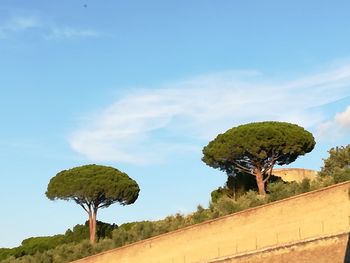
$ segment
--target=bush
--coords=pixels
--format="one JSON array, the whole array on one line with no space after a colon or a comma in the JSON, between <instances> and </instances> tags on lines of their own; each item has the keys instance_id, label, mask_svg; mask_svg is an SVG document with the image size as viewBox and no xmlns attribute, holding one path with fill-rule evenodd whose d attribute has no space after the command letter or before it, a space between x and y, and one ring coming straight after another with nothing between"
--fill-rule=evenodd
<instances>
[{"instance_id":1,"label":"bush","mask_svg":"<svg viewBox=\"0 0 350 263\"><path fill-rule=\"evenodd\" d=\"M218 200L217 201L216 203L211 203L210 210L214 215L214 217L222 216L236 212L240 211L242 209L241 208L238 202L233 199L226 196L224 196Z\"/></svg>"},{"instance_id":2,"label":"bush","mask_svg":"<svg viewBox=\"0 0 350 263\"><path fill-rule=\"evenodd\" d=\"M304 178L300 184L300 193L310 192L309 191L311 190L311 186L310 179L306 178Z\"/></svg>"},{"instance_id":3,"label":"bush","mask_svg":"<svg viewBox=\"0 0 350 263\"><path fill-rule=\"evenodd\" d=\"M271 202L283 199L291 196L294 195L298 188L298 186L296 182L288 183L280 181L274 183L270 183L267 187L267 190L269 198L270 203Z\"/></svg>"},{"instance_id":4,"label":"bush","mask_svg":"<svg viewBox=\"0 0 350 263\"><path fill-rule=\"evenodd\" d=\"M191 217L192 220L191 224L194 224L203 222L209 219L211 219L210 212L210 210L206 209L205 209L200 205L197 206L197 211L192 214Z\"/></svg>"},{"instance_id":5,"label":"bush","mask_svg":"<svg viewBox=\"0 0 350 263\"><path fill-rule=\"evenodd\" d=\"M7 248L0 248L0 261L11 256L13 252L13 249Z\"/></svg>"},{"instance_id":6,"label":"bush","mask_svg":"<svg viewBox=\"0 0 350 263\"><path fill-rule=\"evenodd\" d=\"M250 190L244 195L238 198L237 203L239 204L240 210L242 210L254 207L261 205L266 204L268 200L266 196L259 195L258 192Z\"/></svg>"},{"instance_id":7,"label":"bush","mask_svg":"<svg viewBox=\"0 0 350 263\"><path fill-rule=\"evenodd\" d=\"M320 175L323 176L333 176L338 173L338 169L350 169L350 144L346 146L344 146L332 148L328 151L329 155L328 159L324 159L324 165L321 169Z\"/></svg>"},{"instance_id":8,"label":"bush","mask_svg":"<svg viewBox=\"0 0 350 263\"><path fill-rule=\"evenodd\" d=\"M334 178L334 182L337 183L348 181L350 180L350 169L348 168L346 169L340 169L336 170L336 171L333 176Z\"/></svg>"}]
</instances>

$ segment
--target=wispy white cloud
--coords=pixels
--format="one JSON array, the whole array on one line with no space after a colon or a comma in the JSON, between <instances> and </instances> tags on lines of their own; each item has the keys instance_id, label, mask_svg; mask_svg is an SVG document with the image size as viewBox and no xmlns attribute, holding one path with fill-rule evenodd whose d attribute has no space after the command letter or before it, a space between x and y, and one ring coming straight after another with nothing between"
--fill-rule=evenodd
<instances>
[{"instance_id":1,"label":"wispy white cloud","mask_svg":"<svg viewBox=\"0 0 350 263\"><path fill-rule=\"evenodd\" d=\"M10 19L4 27L6 29L10 31L15 31L26 30L34 28L41 27L41 23L39 19L35 17L15 17L11 19Z\"/></svg>"},{"instance_id":2,"label":"wispy white cloud","mask_svg":"<svg viewBox=\"0 0 350 263\"><path fill-rule=\"evenodd\" d=\"M350 104L345 111L340 113L337 113L335 117L335 122L343 128L348 129L350 129Z\"/></svg>"},{"instance_id":3,"label":"wispy white cloud","mask_svg":"<svg viewBox=\"0 0 350 263\"><path fill-rule=\"evenodd\" d=\"M64 27L60 28L56 27L52 27L46 37L48 39L54 39L58 40L62 39L81 38L96 38L101 36L102 35L98 32L93 30L80 29L69 27Z\"/></svg>"},{"instance_id":4,"label":"wispy white cloud","mask_svg":"<svg viewBox=\"0 0 350 263\"><path fill-rule=\"evenodd\" d=\"M45 39L50 40L76 39L77 38L95 38L103 36L101 33L95 30L75 27L71 26L58 26L50 22L41 19L35 16L15 16L1 23L0 24L0 38L8 38L16 34L37 30L33 31L40 37L44 36Z\"/></svg>"},{"instance_id":5,"label":"wispy white cloud","mask_svg":"<svg viewBox=\"0 0 350 263\"><path fill-rule=\"evenodd\" d=\"M40 28L42 25L41 21L36 17L32 16L27 16L29 17L13 17L10 19L1 24L0 25L0 37L6 37L11 34L14 33L33 29L38 28Z\"/></svg>"},{"instance_id":6,"label":"wispy white cloud","mask_svg":"<svg viewBox=\"0 0 350 263\"><path fill-rule=\"evenodd\" d=\"M316 130L316 136L317 138L334 142L338 140L337 139L342 137L349 132L350 128L350 104L345 111L336 113L332 118L319 123Z\"/></svg>"},{"instance_id":7,"label":"wispy white cloud","mask_svg":"<svg viewBox=\"0 0 350 263\"><path fill-rule=\"evenodd\" d=\"M325 120L321 112L308 111L310 108L331 102L349 95L350 79L350 64L345 66L290 81L272 81L270 77L254 71L241 72L231 71L201 76L190 79L167 84L155 89L134 90L119 99L103 111L82 124L81 128L72 133L69 139L71 147L76 151L92 160L101 161L114 161L132 163L146 163L160 161L175 153L180 155L190 151L200 151L201 147L217 134L233 126L253 121L272 120L287 121L299 124L310 129L318 126Z\"/></svg>"}]
</instances>

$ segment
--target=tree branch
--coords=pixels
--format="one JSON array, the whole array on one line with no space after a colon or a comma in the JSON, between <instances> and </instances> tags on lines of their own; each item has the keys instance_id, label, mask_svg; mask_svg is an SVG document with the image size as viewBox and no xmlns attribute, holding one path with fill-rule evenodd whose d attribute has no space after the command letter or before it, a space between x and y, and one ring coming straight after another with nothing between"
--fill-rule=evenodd
<instances>
[{"instance_id":1,"label":"tree branch","mask_svg":"<svg viewBox=\"0 0 350 263\"><path fill-rule=\"evenodd\" d=\"M234 161L233 160L234 165L235 165L239 168L235 168L241 171L243 171L250 174L254 176L256 176L256 174L252 172L249 168L245 167Z\"/></svg>"},{"instance_id":2,"label":"tree branch","mask_svg":"<svg viewBox=\"0 0 350 263\"><path fill-rule=\"evenodd\" d=\"M271 161L273 162L268 166L271 166L267 169L269 169L268 175L263 181L264 183L267 182L270 177L271 177L274 164L275 164L275 161Z\"/></svg>"},{"instance_id":3,"label":"tree branch","mask_svg":"<svg viewBox=\"0 0 350 263\"><path fill-rule=\"evenodd\" d=\"M79 204L89 215L89 210L91 209L86 208L84 205L84 201L83 201L76 197L73 198L76 203Z\"/></svg>"}]
</instances>

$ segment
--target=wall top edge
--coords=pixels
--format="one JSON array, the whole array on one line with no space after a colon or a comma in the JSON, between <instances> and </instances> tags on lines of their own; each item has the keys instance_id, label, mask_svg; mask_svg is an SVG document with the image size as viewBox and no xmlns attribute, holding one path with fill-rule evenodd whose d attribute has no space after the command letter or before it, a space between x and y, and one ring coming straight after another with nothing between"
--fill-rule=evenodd
<instances>
[{"instance_id":1,"label":"wall top edge","mask_svg":"<svg viewBox=\"0 0 350 263\"><path fill-rule=\"evenodd\" d=\"M318 193L325 192L331 189L336 188L341 188L344 186L348 185L350 190L350 181L343 182L316 190L304 193L276 201L266 204L250 208L234 213L217 218L193 225L192 225L179 229L166 233L133 243L120 247L109 250L93 255L83 258L84 260L86 259L98 257L102 255L120 250L145 243L148 243L161 238L186 231L189 229L194 229L206 225L212 224L212 223L239 215L252 212L253 211L265 208L266 207L273 206L277 204L287 202L291 200L304 198L306 196L310 196ZM72 262L72 263L76 262L78 263L81 259Z\"/></svg>"}]
</instances>

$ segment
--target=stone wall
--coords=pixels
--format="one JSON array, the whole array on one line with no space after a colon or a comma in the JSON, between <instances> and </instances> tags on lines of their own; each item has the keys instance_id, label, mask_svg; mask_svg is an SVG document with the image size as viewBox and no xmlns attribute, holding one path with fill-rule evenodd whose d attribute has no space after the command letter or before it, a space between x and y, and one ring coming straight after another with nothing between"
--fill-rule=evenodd
<instances>
[{"instance_id":1,"label":"stone wall","mask_svg":"<svg viewBox=\"0 0 350 263\"><path fill-rule=\"evenodd\" d=\"M278 169L273 169L273 175L277 176L282 178L283 181L288 182L295 181L300 182L305 178L312 180L316 178L317 174L317 171L308 169L296 168L282 168Z\"/></svg>"},{"instance_id":2,"label":"stone wall","mask_svg":"<svg viewBox=\"0 0 350 263\"><path fill-rule=\"evenodd\" d=\"M350 231L350 206L349 193L350 183L346 182L316 191L297 196L240 212L162 235L76 261L76 263L137 263L143 262L152 263L170 263L209 262L216 258L230 257L254 251L312 239L345 233Z\"/></svg>"},{"instance_id":3,"label":"stone wall","mask_svg":"<svg viewBox=\"0 0 350 263\"><path fill-rule=\"evenodd\" d=\"M326 237L315 238L307 240L295 242L266 249L253 251L253 252L209 261L208 263L295 263L349 263L350 259L349 254L345 260L346 249L348 245L349 233L345 233Z\"/></svg>"}]
</instances>

